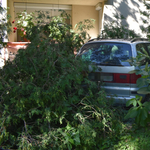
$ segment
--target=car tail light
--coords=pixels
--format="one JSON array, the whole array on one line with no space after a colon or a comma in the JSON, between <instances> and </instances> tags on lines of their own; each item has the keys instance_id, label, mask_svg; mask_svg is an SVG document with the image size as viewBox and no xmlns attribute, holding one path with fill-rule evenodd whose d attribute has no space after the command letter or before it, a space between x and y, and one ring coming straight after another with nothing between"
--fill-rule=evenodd
<instances>
[{"instance_id":1,"label":"car tail light","mask_svg":"<svg viewBox=\"0 0 150 150\"><path fill-rule=\"evenodd\" d=\"M116 73L115 75L114 73L114 78L113 82L116 83L130 83L130 74L120 74Z\"/></svg>"},{"instance_id":2,"label":"car tail light","mask_svg":"<svg viewBox=\"0 0 150 150\"><path fill-rule=\"evenodd\" d=\"M88 76L90 80L95 81L100 81L112 83L127 83L136 84L137 79L141 77L141 75L137 75L134 73L135 74L130 74L114 73L109 73L95 72L91 72L93 73L89 73Z\"/></svg>"},{"instance_id":3,"label":"car tail light","mask_svg":"<svg viewBox=\"0 0 150 150\"><path fill-rule=\"evenodd\" d=\"M124 74L118 73L114 73L110 75L114 76L113 77L113 80L111 81L107 81L105 80L104 82L119 83L129 83L136 84L137 79L141 77L141 75L131 74Z\"/></svg>"},{"instance_id":4,"label":"car tail light","mask_svg":"<svg viewBox=\"0 0 150 150\"><path fill-rule=\"evenodd\" d=\"M134 73L135 74L130 74L130 83L136 84L137 79L141 77L141 75L137 75Z\"/></svg>"}]
</instances>

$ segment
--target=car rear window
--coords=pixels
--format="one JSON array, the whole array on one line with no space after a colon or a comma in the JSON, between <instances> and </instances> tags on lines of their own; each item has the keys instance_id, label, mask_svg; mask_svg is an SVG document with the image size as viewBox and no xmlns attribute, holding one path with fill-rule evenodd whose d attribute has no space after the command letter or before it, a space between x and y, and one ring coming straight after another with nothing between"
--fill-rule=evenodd
<instances>
[{"instance_id":1,"label":"car rear window","mask_svg":"<svg viewBox=\"0 0 150 150\"><path fill-rule=\"evenodd\" d=\"M82 47L80 55L81 55L82 59L86 61L90 61L98 65L113 66L130 66L129 62L126 61L131 58L132 54L131 52L131 48L130 44L122 43L112 43L106 42L102 43L102 42L100 43L91 43L87 44Z\"/></svg>"}]
</instances>

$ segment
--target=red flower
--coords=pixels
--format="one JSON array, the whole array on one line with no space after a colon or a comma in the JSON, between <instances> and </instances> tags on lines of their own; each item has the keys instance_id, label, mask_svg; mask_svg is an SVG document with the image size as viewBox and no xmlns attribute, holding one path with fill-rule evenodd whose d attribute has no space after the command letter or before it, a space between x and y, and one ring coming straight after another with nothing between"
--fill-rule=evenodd
<instances>
[{"instance_id":1,"label":"red flower","mask_svg":"<svg viewBox=\"0 0 150 150\"><path fill-rule=\"evenodd\" d=\"M14 20L11 22L14 23L16 21Z\"/></svg>"},{"instance_id":2,"label":"red flower","mask_svg":"<svg viewBox=\"0 0 150 150\"><path fill-rule=\"evenodd\" d=\"M26 31L24 31L23 34L26 35Z\"/></svg>"},{"instance_id":3,"label":"red flower","mask_svg":"<svg viewBox=\"0 0 150 150\"><path fill-rule=\"evenodd\" d=\"M16 31L17 30L12 31L15 33Z\"/></svg>"},{"instance_id":4,"label":"red flower","mask_svg":"<svg viewBox=\"0 0 150 150\"><path fill-rule=\"evenodd\" d=\"M17 30L17 27L12 28L15 30Z\"/></svg>"}]
</instances>

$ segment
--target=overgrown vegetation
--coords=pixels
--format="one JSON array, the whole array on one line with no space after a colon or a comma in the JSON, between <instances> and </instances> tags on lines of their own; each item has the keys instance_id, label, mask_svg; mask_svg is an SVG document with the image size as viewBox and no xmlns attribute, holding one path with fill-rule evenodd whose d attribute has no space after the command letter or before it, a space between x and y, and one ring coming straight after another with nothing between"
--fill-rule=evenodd
<instances>
[{"instance_id":1,"label":"overgrown vegetation","mask_svg":"<svg viewBox=\"0 0 150 150\"><path fill-rule=\"evenodd\" d=\"M148 125L150 121L150 113L149 115L150 108L150 104L149 100L150 96L150 82L149 80L150 76L149 74L150 70L149 63L150 59L149 52L148 52L146 47L138 48L137 46L138 51L136 52L138 53L137 57L130 60L129 60L136 68L136 70L129 72L132 73L136 73L137 75L141 75L141 79L140 77L137 81L137 85L139 88L140 89L136 92L139 94L143 94L146 95L144 99L142 96L137 95L136 98L134 98L127 102L127 106L133 105L131 106L133 106L129 111L125 118L127 119L130 118L135 118L135 121L138 126L142 126L144 127Z\"/></svg>"},{"instance_id":2,"label":"overgrown vegetation","mask_svg":"<svg viewBox=\"0 0 150 150\"><path fill-rule=\"evenodd\" d=\"M143 49L138 50L137 53L138 53L137 57L130 60L128 61L131 63L135 66L137 70L129 72L131 73L135 73L138 75L140 74L142 77L137 80L137 84L140 89L137 92L140 94L144 94L146 95L145 100L146 102L143 103L143 99L142 96L137 95L136 98L134 98L128 101L126 105L127 107L132 106L125 117L125 119L133 118L135 119L135 123L139 126L145 127L149 124L150 120L150 113L149 115L150 109L150 101L149 103L150 95L150 79L149 81L150 75L149 76L150 69L149 65L150 59L149 53L147 49L148 48L143 47ZM104 29L101 34L100 37L105 38L119 38L123 39L127 38L129 39L136 38L140 37L134 31L130 30L125 26L122 26L121 23L123 19L125 19L122 15L118 16L119 15L115 16L117 21L114 21L110 24L106 24L104 25ZM146 33L148 38L150 39L150 34L149 36L150 31L149 20L150 8L150 4L149 4L144 1L145 6L147 10L145 11L142 10L140 11L143 16L145 16L145 20L143 20L143 22L146 27L143 28L143 32ZM146 66L144 67L143 68L143 63Z\"/></svg>"},{"instance_id":3,"label":"overgrown vegetation","mask_svg":"<svg viewBox=\"0 0 150 150\"><path fill-rule=\"evenodd\" d=\"M149 111L150 113L150 101L149 103L150 97L150 80L149 82L150 74L149 76L150 69L149 65L150 59L149 52L145 51L148 49L144 48L139 51L138 52L138 56L129 61L130 62L137 68L137 70L131 73L135 73L143 76L137 80L137 84L140 89L139 89L138 93L141 94L146 94L145 101L144 103L142 97L137 95L136 98L129 100L126 105L127 107L131 107L128 112L125 116L125 120L128 122L131 121L130 125L125 127L129 127L124 131L120 137L120 140L118 134L118 143L113 145L113 147L108 149L119 149L117 150L124 149L149 149L149 147L150 143L148 142L150 138L148 134L149 134L149 130L150 116ZM134 33L134 31L128 30L126 26L122 26L121 24L121 20L126 18L121 15L120 17L116 15L117 21L116 23L115 21L110 24L106 24L104 25L104 29L102 33L99 37L102 38L135 38L140 36ZM149 24L150 4L149 4L144 1L147 10L145 11L141 10L141 14L145 16L145 20L143 21L144 25L143 32L147 34L147 37L150 41L150 28ZM107 144L112 142L112 139L109 143L107 139ZM145 67L143 67L143 62L145 65ZM128 119L131 118L131 120Z\"/></svg>"},{"instance_id":4,"label":"overgrown vegetation","mask_svg":"<svg viewBox=\"0 0 150 150\"><path fill-rule=\"evenodd\" d=\"M111 100L107 100L104 91L99 91L96 84L87 79L88 68L86 64L79 59L75 59L73 52L80 47L86 38L85 29L82 28L82 31L77 34L71 29L71 25L66 24L63 16L49 18L45 13L39 12L43 19L38 18L37 25L26 32L28 38L31 42L25 51L20 49L15 59L11 62L8 61L2 70L0 70L0 93L1 97L0 106L0 144L3 148L24 149L51 149L56 150L61 149L66 150L79 149L83 149L87 150L92 149L103 149L108 148L112 144L106 145L103 143L108 141L106 140L113 139L117 135L119 136L124 129L121 120L123 117L117 115L123 111L112 109ZM43 22L45 16L48 21L48 24Z\"/></svg>"},{"instance_id":5,"label":"overgrown vegetation","mask_svg":"<svg viewBox=\"0 0 150 150\"><path fill-rule=\"evenodd\" d=\"M20 50L12 62L8 61L4 67L0 72L0 144L1 148L9 148L25 150L36 149L46 150L49 149L56 150L60 149L65 150L99 150L114 149L118 150L131 149L149 149L149 130L146 128L139 128L132 122L135 120L129 120L125 122L124 117L127 111L121 107L113 107L111 101L106 98L105 92L97 88L97 83L90 82L87 75L89 71L87 65L81 59L75 59L73 52L79 49L89 36L86 31L92 27L93 20L86 20L80 23L75 27L79 27L78 33L75 33L72 29L71 25L67 25L64 18L70 17L64 11L60 17L50 17L48 13L44 13L40 11L38 17L36 18L37 24L30 28L26 27L26 37L31 41L26 50ZM142 119L146 108L149 105L144 106L137 97L137 100L131 100L128 104L132 104L143 113L130 112L128 117L132 115L135 117ZM112 25L113 29L109 29L115 33L117 33L112 38L125 38L123 34L124 27ZM105 29L103 38L111 38L112 34ZM138 59L144 60L141 57L149 57L145 54L141 54ZM139 120L140 125L145 125L145 120ZM148 68L140 71L148 73L150 68ZM135 37L134 33L129 36L130 38ZM148 77L143 79L148 81Z\"/></svg>"},{"instance_id":6,"label":"overgrown vegetation","mask_svg":"<svg viewBox=\"0 0 150 150\"><path fill-rule=\"evenodd\" d=\"M140 126L145 127L149 125L150 121L150 113L149 115L150 109L150 100L149 102L150 96L150 82L149 77L150 79L149 71L150 73L150 65L149 67L150 57L149 48L144 46L140 47L137 46L137 53L138 53L137 57L130 60L128 61L131 62L136 68L136 70L131 72L132 73L136 73L137 75L141 75L141 79L140 77L137 81L137 86L139 87L138 94L142 94L146 95L144 99L146 102L143 103L142 98L143 100L142 96L136 96L136 98L131 100L127 102L127 106L133 105L131 106L133 106L129 111L125 118L126 119L131 118L135 118L135 121L138 126ZM141 14L145 16L147 18L142 22L144 23L146 27L144 29L143 27L143 32L147 34L147 38L149 38L150 40L149 32L150 34L149 18L150 10L149 12L150 6L150 4L149 4L145 2L144 3L147 10L148 11L141 11Z\"/></svg>"}]
</instances>

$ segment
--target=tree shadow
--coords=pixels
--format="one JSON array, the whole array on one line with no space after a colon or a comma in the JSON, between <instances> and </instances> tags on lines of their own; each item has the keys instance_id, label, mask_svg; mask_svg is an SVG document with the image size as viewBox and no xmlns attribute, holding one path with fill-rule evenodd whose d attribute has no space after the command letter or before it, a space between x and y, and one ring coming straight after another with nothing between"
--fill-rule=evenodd
<instances>
[{"instance_id":1,"label":"tree shadow","mask_svg":"<svg viewBox=\"0 0 150 150\"><path fill-rule=\"evenodd\" d=\"M107 23L112 23L110 22L114 21L118 23L119 21L121 25L125 26L131 30L133 30L137 33L141 34L142 36L142 30L144 17L140 14L140 10L143 10L144 6L144 4L142 0L131 0L127 1L117 0L113 0L113 5L111 2L110 5L106 4L105 6L104 13L104 24ZM125 18L123 19L117 18L116 16L122 16Z\"/></svg>"}]
</instances>

